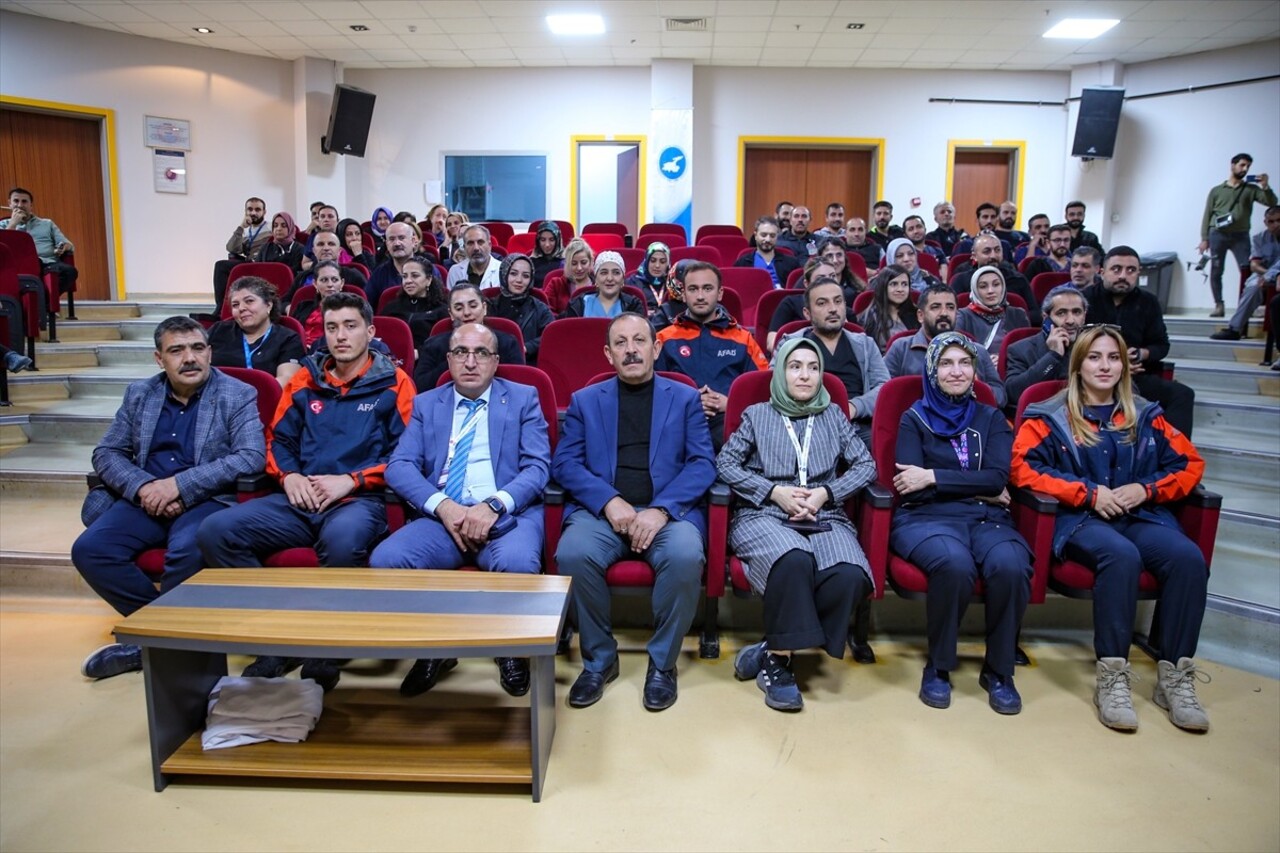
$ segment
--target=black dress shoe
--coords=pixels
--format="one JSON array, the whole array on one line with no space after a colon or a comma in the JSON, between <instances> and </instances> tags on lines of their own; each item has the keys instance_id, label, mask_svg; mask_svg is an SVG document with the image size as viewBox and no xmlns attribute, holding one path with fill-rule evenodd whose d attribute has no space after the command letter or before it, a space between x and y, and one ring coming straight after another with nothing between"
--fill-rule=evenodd
<instances>
[{"instance_id":1,"label":"black dress shoe","mask_svg":"<svg viewBox=\"0 0 1280 853\"><path fill-rule=\"evenodd\" d=\"M507 657L505 658L494 658L500 670L500 682L504 690L512 696L523 696L530 690L530 671L528 659Z\"/></svg>"},{"instance_id":2,"label":"black dress shoe","mask_svg":"<svg viewBox=\"0 0 1280 853\"><path fill-rule=\"evenodd\" d=\"M855 641L851 637L848 644L854 661L860 664L872 664L876 663L876 656L873 649L869 643Z\"/></svg>"},{"instance_id":3,"label":"black dress shoe","mask_svg":"<svg viewBox=\"0 0 1280 853\"><path fill-rule=\"evenodd\" d=\"M457 666L458 660L450 657L449 659L422 659L415 662L404 679L400 687L400 694L406 697L412 697L422 694L433 688L440 677Z\"/></svg>"},{"instance_id":4,"label":"black dress shoe","mask_svg":"<svg viewBox=\"0 0 1280 853\"><path fill-rule=\"evenodd\" d=\"M1015 665L1022 666L1030 666L1030 659L1020 645L1015 647Z\"/></svg>"},{"instance_id":5,"label":"black dress shoe","mask_svg":"<svg viewBox=\"0 0 1280 853\"><path fill-rule=\"evenodd\" d=\"M677 676L675 667L668 670L659 670L650 658L643 693L643 706L650 711L659 711L664 710L674 704L677 698Z\"/></svg>"},{"instance_id":6,"label":"black dress shoe","mask_svg":"<svg viewBox=\"0 0 1280 853\"><path fill-rule=\"evenodd\" d=\"M599 701L603 694L605 685L619 677L619 664L617 658L604 672L593 672L584 669L575 681L570 690L569 697L569 703L571 707L582 708L592 705Z\"/></svg>"},{"instance_id":7,"label":"black dress shoe","mask_svg":"<svg viewBox=\"0 0 1280 853\"><path fill-rule=\"evenodd\" d=\"M303 663L302 659L271 656L259 656L243 670L242 677L258 677L269 678L282 677Z\"/></svg>"},{"instance_id":8,"label":"black dress shoe","mask_svg":"<svg viewBox=\"0 0 1280 853\"><path fill-rule=\"evenodd\" d=\"M112 643L100 648L88 656L82 664L81 671L84 676L93 679L103 679L142 669L141 648L137 645Z\"/></svg>"},{"instance_id":9,"label":"black dress shoe","mask_svg":"<svg viewBox=\"0 0 1280 853\"><path fill-rule=\"evenodd\" d=\"M300 674L301 678L315 680L325 693L330 692L339 682L341 675L338 661L329 659L309 659L303 662Z\"/></svg>"}]
</instances>

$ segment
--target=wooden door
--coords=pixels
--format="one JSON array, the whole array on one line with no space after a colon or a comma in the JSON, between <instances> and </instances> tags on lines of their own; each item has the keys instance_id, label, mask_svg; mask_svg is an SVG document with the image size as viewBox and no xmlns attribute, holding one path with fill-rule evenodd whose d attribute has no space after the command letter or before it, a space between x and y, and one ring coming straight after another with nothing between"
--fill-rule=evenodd
<instances>
[{"instance_id":1,"label":"wooden door","mask_svg":"<svg viewBox=\"0 0 1280 853\"><path fill-rule=\"evenodd\" d=\"M847 218L857 216L868 218L872 202L872 185L873 155L870 149L770 147L749 146L746 150L742 218L743 231L750 233L755 220L762 215L773 215L777 203L783 200L808 207L812 213L811 230L818 230L824 226L826 205L837 201L845 205Z\"/></svg>"},{"instance_id":2,"label":"wooden door","mask_svg":"<svg viewBox=\"0 0 1280 853\"><path fill-rule=\"evenodd\" d=\"M976 207L983 202L990 202L998 206L1006 200L1014 197L1014 188L1011 182L1013 173L1012 162L1013 152L1006 150L956 150L953 168L953 185L951 199L956 209L956 226L977 235Z\"/></svg>"},{"instance_id":3,"label":"wooden door","mask_svg":"<svg viewBox=\"0 0 1280 853\"><path fill-rule=\"evenodd\" d=\"M35 213L54 221L75 247L75 262L78 269L77 296L82 299L107 300L112 298L111 278L109 264L102 164L100 119L94 117L82 118L3 108L0 112L0 187L6 198L10 188L20 185L33 193Z\"/></svg>"}]
</instances>

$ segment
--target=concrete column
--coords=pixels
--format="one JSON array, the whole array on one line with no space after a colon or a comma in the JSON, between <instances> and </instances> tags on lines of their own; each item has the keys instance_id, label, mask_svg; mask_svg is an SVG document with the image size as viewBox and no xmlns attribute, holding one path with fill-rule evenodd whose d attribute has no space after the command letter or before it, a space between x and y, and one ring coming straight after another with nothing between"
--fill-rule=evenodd
<instances>
[{"instance_id":1,"label":"concrete column","mask_svg":"<svg viewBox=\"0 0 1280 853\"><path fill-rule=\"evenodd\" d=\"M295 163L295 185L298 196L293 209L304 215L312 201L322 200L335 206L341 216L349 215L346 187L346 166L344 157L337 154L324 154L321 150L321 138L326 132L335 84L343 81L341 64L308 56L294 60L294 107L293 112Z\"/></svg>"}]
</instances>

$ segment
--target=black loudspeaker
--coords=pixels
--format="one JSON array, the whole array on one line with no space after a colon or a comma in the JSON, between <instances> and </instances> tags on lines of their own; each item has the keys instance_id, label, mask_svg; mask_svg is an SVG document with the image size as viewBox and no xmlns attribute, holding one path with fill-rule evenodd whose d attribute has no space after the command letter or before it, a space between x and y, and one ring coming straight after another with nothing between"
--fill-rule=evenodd
<instances>
[{"instance_id":1,"label":"black loudspeaker","mask_svg":"<svg viewBox=\"0 0 1280 853\"><path fill-rule=\"evenodd\" d=\"M364 156L376 96L372 93L354 86L336 84L334 92L327 132L321 141L321 150L327 154L333 152L361 157Z\"/></svg>"},{"instance_id":2,"label":"black loudspeaker","mask_svg":"<svg viewBox=\"0 0 1280 853\"><path fill-rule=\"evenodd\" d=\"M1113 156L1121 108L1126 90L1119 88L1084 88L1082 91L1073 145L1072 156L1088 159L1109 159Z\"/></svg>"}]
</instances>

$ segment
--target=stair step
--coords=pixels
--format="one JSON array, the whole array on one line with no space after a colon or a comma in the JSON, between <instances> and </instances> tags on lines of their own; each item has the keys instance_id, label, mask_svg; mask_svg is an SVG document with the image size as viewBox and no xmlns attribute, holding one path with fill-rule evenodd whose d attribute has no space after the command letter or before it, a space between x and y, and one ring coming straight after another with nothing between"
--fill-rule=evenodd
<instances>
[{"instance_id":1,"label":"stair step","mask_svg":"<svg viewBox=\"0 0 1280 853\"><path fill-rule=\"evenodd\" d=\"M77 300L76 305L77 321L66 320L67 310L65 303L62 308L60 322L74 323L84 321L97 321L122 319L138 317L141 313L136 302L85 301Z\"/></svg>"},{"instance_id":2,"label":"stair step","mask_svg":"<svg viewBox=\"0 0 1280 853\"><path fill-rule=\"evenodd\" d=\"M1280 439L1276 439L1277 429L1280 424L1280 398L1240 396L1211 392L1213 396L1205 396L1198 394L1195 403L1194 418L1197 438L1205 427L1227 426L1249 433L1256 437L1272 439L1271 445L1280 451Z\"/></svg>"},{"instance_id":3,"label":"stair step","mask_svg":"<svg viewBox=\"0 0 1280 853\"><path fill-rule=\"evenodd\" d=\"M1218 392L1225 392L1233 394L1260 395L1271 397L1280 397L1280 373L1263 367L1199 359L1175 360L1175 379L1194 388L1197 392L1212 395Z\"/></svg>"},{"instance_id":4,"label":"stair step","mask_svg":"<svg viewBox=\"0 0 1280 853\"><path fill-rule=\"evenodd\" d=\"M24 416L0 416L0 425L7 427L15 424L27 439L24 443L39 444L84 444L91 449L96 446L113 420L112 415L66 414L35 414Z\"/></svg>"},{"instance_id":5,"label":"stair step","mask_svg":"<svg viewBox=\"0 0 1280 853\"><path fill-rule=\"evenodd\" d=\"M121 340L120 326L129 320L104 320L84 321L73 321L59 322L57 326L58 341L64 343L75 342Z\"/></svg>"},{"instance_id":6,"label":"stair step","mask_svg":"<svg viewBox=\"0 0 1280 853\"><path fill-rule=\"evenodd\" d=\"M1171 336L1170 340L1171 346L1169 358L1176 362L1185 359L1220 361L1250 365L1259 365L1266 349L1262 340L1216 341L1186 336Z\"/></svg>"},{"instance_id":7,"label":"stair step","mask_svg":"<svg viewBox=\"0 0 1280 853\"><path fill-rule=\"evenodd\" d=\"M1195 446L1205 461L1207 477L1222 488L1224 496L1235 486L1244 486L1256 489L1269 489L1274 493L1280 483L1280 457L1273 451L1257 450L1234 446L1222 446L1203 441L1197 435Z\"/></svg>"},{"instance_id":8,"label":"stair step","mask_svg":"<svg viewBox=\"0 0 1280 853\"><path fill-rule=\"evenodd\" d=\"M1207 310L1197 315L1193 314L1175 314L1165 313L1164 319L1167 332L1171 336L1186 336L1207 339L1209 335L1218 330L1225 327L1227 318L1207 318Z\"/></svg>"},{"instance_id":9,"label":"stair step","mask_svg":"<svg viewBox=\"0 0 1280 853\"><path fill-rule=\"evenodd\" d=\"M1211 593L1280 610L1280 585L1277 581L1277 555L1280 551L1280 520L1273 516L1269 518L1224 509L1220 520L1209 584Z\"/></svg>"}]
</instances>

